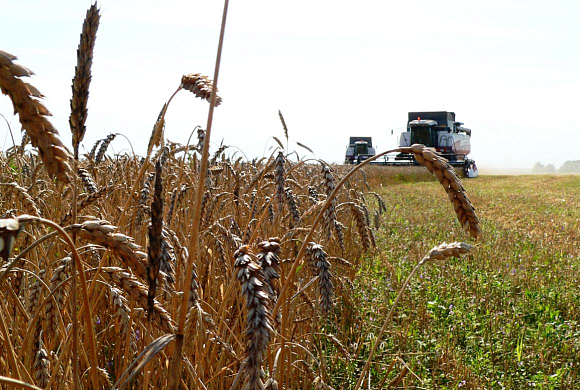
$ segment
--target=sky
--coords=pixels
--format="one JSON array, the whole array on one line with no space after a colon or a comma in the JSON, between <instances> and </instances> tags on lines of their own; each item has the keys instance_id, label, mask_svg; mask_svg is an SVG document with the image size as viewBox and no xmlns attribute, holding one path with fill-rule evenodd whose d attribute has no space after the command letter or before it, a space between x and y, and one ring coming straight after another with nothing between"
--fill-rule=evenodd
<instances>
[{"instance_id":1,"label":"sky","mask_svg":"<svg viewBox=\"0 0 580 390\"><path fill-rule=\"evenodd\" d=\"M410 111L455 111L456 119L472 130L472 156L482 168L530 168L538 161L558 167L566 160L580 160L580 122L576 117L580 86L580 1L460 0L355 1L300 0L230 0L218 89L223 102L214 112L211 146L214 151L222 142L249 159L270 155L276 146L273 135L287 144L277 111L282 111L288 128L288 149L308 158L313 156L295 142L309 146L321 160L342 163L349 136L372 136L378 152L396 147ZM153 1L99 0L101 16L94 53L86 135L80 151L89 151L95 141L115 132L124 134L111 144L114 153L133 152L143 156L157 116L186 73L202 73L213 79L223 1ZM36 72L29 81L45 95L44 101L65 144L71 146L69 124L71 88L81 28L90 1L0 0L0 49L18 56L18 63ZM185 144L195 125L206 127L209 104L182 90L170 104L166 117L166 139ZM8 97L0 95L0 113L7 118L18 142L20 125ZM6 124L0 117L0 145L4 150L12 145Z\"/></svg>"}]
</instances>

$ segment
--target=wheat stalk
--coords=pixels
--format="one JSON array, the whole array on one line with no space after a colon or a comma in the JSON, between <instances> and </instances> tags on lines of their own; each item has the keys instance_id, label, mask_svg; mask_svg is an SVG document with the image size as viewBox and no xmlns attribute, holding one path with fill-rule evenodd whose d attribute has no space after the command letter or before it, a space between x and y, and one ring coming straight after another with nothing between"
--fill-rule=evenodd
<instances>
[{"instance_id":1,"label":"wheat stalk","mask_svg":"<svg viewBox=\"0 0 580 390\"><path fill-rule=\"evenodd\" d=\"M4 220L0 221L0 235L3 245L6 238L14 240L23 227L27 225L46 225L57 231L57 232L64 240L71 251L75 266L79 269L80 287L82 295L83 304L80 312L84 314L85 325L88 333L86 339L88 343L89 351L88 357L90 363L91 381L94 388L98 388L98 381L96 345L96 339L92 323L92 311L89 300L87 284L81 261L78 252L74 243L70 236L57 224L53 221L38 217L27 215L22 215L14 220ZM10 250L12 249L13 241L4 246L8 248L6 256L10 255ZM7 271L12 267L18 258L9 265L4 273L0 277L1 280ZM78 322L77 316L73 314L73 321ZM76 356L77 351L73 349L73 356ZM72 305L78 305L75 299ZM25 252L23 250L20 255Z\"/></svg>"}]
</instances>

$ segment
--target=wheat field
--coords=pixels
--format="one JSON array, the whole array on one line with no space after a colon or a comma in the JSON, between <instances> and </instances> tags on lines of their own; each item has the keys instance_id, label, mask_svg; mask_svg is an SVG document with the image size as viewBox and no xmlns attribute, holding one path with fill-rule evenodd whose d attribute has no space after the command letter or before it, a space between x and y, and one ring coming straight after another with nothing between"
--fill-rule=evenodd
<instances>
[{"instance_id":1,"label":"wheat field","mask_svg":"<svg viewBox=\"0 0 580 390\"><path fill-rule=\"evenodd\" d=\"M478 374L453 354L455 343L434 346L425 354L444 354L436 366L449 380L426 379L420 358L408 358L417 338L407 333L419 315L427 322L427 301L414 281L447 261L472 261L488 219L482 224L464 186L454 169L431 149L420 145L394 150L413 154L420 167L394 168L372 166L370 160L354 167L301 159L280 140L288 139L288 128L280 112L282 138L272 136L278 146L268 155L248 160L233 148L222 146L209 151L213 110L222 103L214 80L196 72L178 77L177 90L162 107L143 154L108 152L120 133L104 134L86 155L78 153L85 134L94 45L101 15L95 3L88 11L83 25L72 89L70 124L72 151L64 145L65 131L58 132L51 123L40 92L33 85L32 72L9 53L0 50L0 89L12 102L22 128L22 140L0 154L0 252L3 262L0 271L0 383L6 387L54 389L106 388L269 389L452 388L479 388L491 383L478 379ZM164 137L165 113L176 93L191 94L209 103L208 126L195 128L188 140L169 140ZM434 195L444 206L442 223L423 217L435 209L426 200ZM419 195L410 208L392 202L393 191ZM403 237L400 229L419 228ZM389 279L389 288L380 284Z\"/></svg>"}]
</instances>

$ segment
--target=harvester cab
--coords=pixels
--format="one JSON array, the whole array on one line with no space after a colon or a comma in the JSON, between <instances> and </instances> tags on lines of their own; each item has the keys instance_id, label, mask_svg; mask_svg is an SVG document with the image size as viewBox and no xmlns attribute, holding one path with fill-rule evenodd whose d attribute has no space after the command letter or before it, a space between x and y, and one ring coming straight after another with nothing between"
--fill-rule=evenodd
<instances>
[{"instance_id":1,"label":"harvester cab","mask_svg":"<svg viewBox=\"0 0 580 390\"><path fill-rule=\"evenodd\" d=\"M407 130L401 134L399 144L401 147L408 146L415 144L423 144L427 146L435 148L438 153L448 160L451 165L463 168L465 177L476 177L478 174L475 162L467 157L471 150L470 137L471 139L471 130L467 128L463 127L463 123L455 121L455 112L439 111L433 112L408 112L408 119ZM410 154L401 154L396 157L396 160L402 161L414 158Z\"/></svg>"}]
</instances>

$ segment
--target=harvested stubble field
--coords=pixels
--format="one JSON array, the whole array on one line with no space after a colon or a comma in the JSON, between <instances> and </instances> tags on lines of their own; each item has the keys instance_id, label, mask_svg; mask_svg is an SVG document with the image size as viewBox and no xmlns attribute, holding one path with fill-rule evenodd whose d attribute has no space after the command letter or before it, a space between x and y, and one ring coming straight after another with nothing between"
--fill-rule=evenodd
<instances>
[{"instance_id":1,"label":"harvested stubble field","mask_svg":"<svg viewBox=\"0 0 580 390\"><path fill-rule=\"evenodd\" d=\"M143 155L106 153L118 134L104 135L85 156L77 153L84 136L93 47L100 16L95 4L89 9L81 37L71 103L70 127L73 149L70 153L50 122L39 91L27 81L31 73L10 54L0 50L0 89L12 102L24 131L21 143L0 153L0 378L3 387L70 389L92 388L293 389L470 388L573 388L578 378L580 346L577 233L579 180L575 177L484 177L462 184L453 169L430 149L418 144L404 150L425 166L394 169L363 164L356 167L332 166L322 161L300 159L297 152L285 150L281 141L271 155L249 161L224 146L209 153L212 111L221 101L214 83L199 74L184 75L176 92L188 91L210 103L207 129L197 129L196 141L164 139L164 115L171 100L164 104ZM280 113L283 134L288 142L288 129Z\"/></svg>"},{"instance_id":2,"label":"harvested stubble field","mask_svg":"<svg viewBox=\"0 0 580 390\"><path fill-rule=\"evenodd\" d=\"M385 341L381 360L386 366L394 358L403 358L412 373L406 375L408 386L426 388L542 388L546 389L577 388L580 371L580 250L578 246L580 213L578 195L580 184L580 176L484 176L477 179L464 181L482 224L483 235L470 255L425 267L412 283L400 307L389 336ZM388 216L377 234L378 255L368 258L360 269L358 277L362 301L375 304L362 304L361 317L374 319L374 327L380 326L382 314L391 301L402 280L425 251L438 242L463 236L444 198L439 192L438 182L424 182L384 185L380 194L387 200Z\"/></svg>"}]
</instances>

